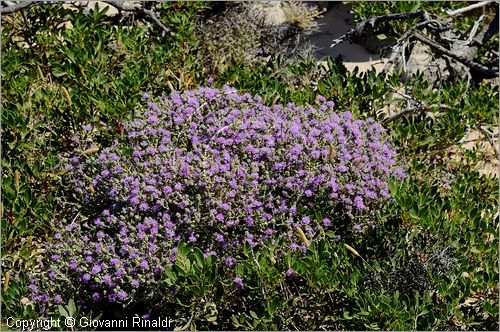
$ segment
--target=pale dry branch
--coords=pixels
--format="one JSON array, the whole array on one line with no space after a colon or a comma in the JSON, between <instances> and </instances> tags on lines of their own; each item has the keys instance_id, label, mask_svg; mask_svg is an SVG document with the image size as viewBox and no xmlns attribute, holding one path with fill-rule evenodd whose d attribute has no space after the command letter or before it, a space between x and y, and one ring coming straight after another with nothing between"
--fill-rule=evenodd
<instances>
[{"instance_id":1,"label":"pale dry branch","mask_svg":"<svg viewBox=\"0 0 500 332\"><path fill-rule=\"evenodd\" d=\"M463 8L458 9L453 11L446 11L447 15L452 16L454 16L479 8L489 5L489 4L495 2L493 1L485 1L477 3L476 3Z\"/></svg>"},{"instance_id":2,"label":"pale dry branch","mask_svg":"<svg viewBox=\"0 0 500 332\"><path fill-rule=\"evenodd\" d=\"M470 60L463 56L461 56L447 49L441 45L427 37L419 33L416 33L412 35L419 41L429 46L434 49L438 52L443 54L482 74L488 78L493 78L499 76L499 71L498 67L489 68L472 60Z\"/></svg>"},{"instance_id":3,"label":"pale dry branch","mask_svg":"<svg viewBox=\"0 0 500 332\"><path fill-rule=\"evenodd\" d=\"M145 16L149 18L165 32L167 33L171 33L171 29L170 29L163 24L154 11L147 9L140 5L125 5L123 1L117 0L103 0L103 2L116 8L120 12L132 12L141 13ZM61 0L62 1L26 1L18 3L13 5L7 1L1 2L8 5L6 6L0 7L0 14L8 14L23 10L31 6L36 5L60 3L66 2Z\"/></svg>"},{"instance_id":4,"label":"pale dry branch","mask_svg":"<svg viewBox=\"0 0 500 332\"><path fill-rule=\"evenodd\" d=\"M394 89L390 89L390 91L399 95L415 104L415 106L406 108L402 111L385 118L382 122L386 123L394 121L406 115L414 113L423 111L427 111L434 108L437 108L441 110L448 110L452 108L448 105L444 104L434 104L428 105L419 100L413 96L409 94L400 92Z\"/></svg>"},{"instance_id":5,"label":"pale dry branch","mask_svg":"<svg viewBox=\"0 0 500 332\"><path fill-rule=\"evenodd\" d=\"M339 44L345 41L360 37L363 32L368 28L373 28L377 24L387 21L398 20L404 20L409 19L420 18L423 20L429 20L429 14L425 11L420 9L414 12L406 13L398 13L379 16L374 17L361 22L354 27L348 31L342 36L334 40L330 47L334 47Z\"/></svg>"}]
</instances>

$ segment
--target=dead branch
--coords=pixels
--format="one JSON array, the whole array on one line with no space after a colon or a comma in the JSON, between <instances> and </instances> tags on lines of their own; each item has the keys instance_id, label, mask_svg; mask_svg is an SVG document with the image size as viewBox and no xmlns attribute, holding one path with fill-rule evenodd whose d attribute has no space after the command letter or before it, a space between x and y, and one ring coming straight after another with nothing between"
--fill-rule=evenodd
<instances>
[{"instance_id":1,"label":"dead branch","mask_svg":"<svg viewBox=\"0 0 500 332\"><path fill-rule=\"evenodd\" d=\"M483 7L489 4L495 2L493 1L484 1L482 2L476 3L472 5L452 11L446 11L447 15L451 16L455 16L472 10Z\"/></svg>"},{"instance_id":2,"label":"dead branch","mask_svg":"<svg viewBox=\"0 0 500 332\"><path fill-rule=\"evenodd\" d=\"M497 33L499 32L499 8L497 5L496 10L495 16L494 18L490 23L487 28L484 29L473 40L477 38L478 42L479 40L481 44L484 44L489 40Z\"/></svg>"},{"instance_id":3,"label":"dead branch","mask_svg":"<svg viewBox=\"0 0 500 332\"><path fill-rule=\"evenodd\" d=\"M37 2L26 1L24 2L23 2L11 5L10 3L7 3L7 6L4 6L0 7L0 15L13 13L24 9L36 4L40 4Z\"/></svg>"},{"instance_id":4,"label":"dead branch","mask_svg":"<svg viewBox=\"0 0 500 332\"><path fill-rule=\"evenodd\" d=\"M483 20L484 19L484 15L481 15L477 21L475 22L473 27L470 32L469 37L467 40L467 44L469 44L473 41L472 40L476 35L480 24Z\"/></svg>"},{"instance_id":5,"label":"dead branch","mask_svg":"<svg viewBox=\"0 0 500 332\"><path fill-rule=\"evenodd\" d=\"M157 16L156 13L151 10L147 9L140 5L125 5L123 1L117 0L103 0L103 2L116 8L120 12L134 12L141 13L145 16L149 18L162 29L165 33L170 33L172 30L165 26ZM10 5L4 6L0 8L0 14L8 14L23 10L33 5L50 4L65 2L62 0L60 1L27 1L19 3L14 5ZM6 3L5 1L2 3Z\"/></svg>"},{"instance_id":6,"label":"dead branch","mask_svg":"<svg viewBox=\"0 0 500 332\"><path fill-rule=\"evenodd\" d=\"M499 156L499 153L498 148L493 139L494 135L494 134L488 132L481 124L482 123L477 123L476 126L480 132L484 135L487 140L491 145L495 153L496 158L500 157Z\"/></svg>"},{"instance_id":7,"label":"dead branch","mask_svg":"<svg viewBox=\"0 0 500 332\"><path fill-rule=\"evenodd\" d=\"M493 78L498 76L499 72L498 67L489 68L483 65L468 59L464 57L452 52L441 45L432 40L425 36L419 33L414 33L413 37L419 41L429 46L439 52L453 59L478 72L483 74L486 78Z\"/></svg>"},{"instance_id":8,"label":"dead branch","mask_svg":"<svg viewBox=\"0 0 500 332\"><path fill-rule=\"evenodd\" d=\"M392 50L391 55L387 62L382 71L383 73L387 73L390 69L394 63L399 53L397 52L401 45L405 43L405 42L415 30L427 28L429 30L439 32L445 31L451 29L452 26L449 24L443 24L442 22L432 19L431 20L427 20L419 23L413 26L400 37L391 47Z\"/></svg>"},{"instance_id":9,"label":"dead branch","mask_svg":"<svg viewBox=\"0 0 500 332\"><path fill-rule=\"evenodd\" d=\"M103 2L108 4L116 8L120 11L133 12L140 12L144 14L155 22L164 32L168 33L172 32L170 31L172 30L165 26L152 10L147 9L143 7L133 6L124 6L123 1L113 0L104 0Z\"/></svg>"},{"instance_id":10,"label":"dead branch","mask_svg":"<svg viewBox=\"0 0 500 332\"><path fill-rule=\"evenodd\" d=\"M368 28L373 28L376 24L387 21L398 20L403 20L410 19L419 18L423 20L429 20L429 14L424 10L419 9L418 11L407 13L401 13L391 14L373 17L359 23L352 29L348 31L342 36L337 39L335 39L330 47L334 47L339 44L343 42L348 40L352 40L360 37L363 32Z\"/></svg>"},{"instance_id":11,"label":"dead branch","mask_svg":"<svg viewBox=\"0 0 500 332\"><path fill-rule=\"evenodd\" d=\"M399 95L416 105L412 107L408 107L402 111L392 115L381 121L384 123L388 123L396 120L406 115L418 112L427 111L434 108L437 108L441 110L448 110L452 108L448 105L444 104L436 104L428 105L419 100L413 96L409 94L400 92L394 89L390 89L390 91Z\"/></svg>"}]
</instances>

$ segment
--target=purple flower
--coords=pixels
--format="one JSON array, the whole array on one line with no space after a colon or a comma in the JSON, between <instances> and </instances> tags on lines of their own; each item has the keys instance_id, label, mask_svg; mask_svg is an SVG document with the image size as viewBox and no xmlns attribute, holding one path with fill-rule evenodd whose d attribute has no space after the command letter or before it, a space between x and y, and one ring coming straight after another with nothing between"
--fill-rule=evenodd
<instances>
[{"instance_id":1,"label":"purple flower","mask_svg":"<svg viewBox=\"0 0 500 332\"><path fill-rule=\"evenodd\" d=\"M306 216L302 218L302 224L304 225L308 225L310 222L310 218L307 216Z\"/></svg>"},{"instance_id":2,"label":"purple flower","mask_svg":"<svg viewBox=\"0 0 500 332\"><path fill-rule=\"evenodd\" d=\"M146 203L144 202L139 205L139 209L142 211L147 211L149 209L149 205Z\"/></svg>"},{"instance_id":3,"label":"purple flower","mask_svg":"<svg viewBox=\"0 0 500 332\"><path fill-rule=\"evenodd\" d=\"M49 270L47 274L49 275L47 276L51 279L54 279L56 275L55 271L51 270Z\"/></svg>"},{"instance_id":4,"label":"purple flower","mask_svg":"<svg viewBox=\"0 0 500 332\"><path fill-rule=\"evenodd\" d=\"M229 256L225 258L225 264L229 267L231 267L235 265L236 264L236 260L233 257Z\"/></svg>"},{"instance_id":5,"label":"purple flower","mask_svg":"<svg viewBox=\"0 0 500 332\"><path fill-rule=\"evenodd\" d=\"M38 293L38 289L34 284L30 284L28 287L28 289L30 292L35 294Z\"/></svg>"},{"instance_id":6,"label":"purple flower","mask_svg":"<svg viewBox=\"0 0 500 332\"><path fill-rule=\"evenodd\" d=\"M238 288L243 288L244 284L243 285L243 281L240 277L236 277L234 280L234 282Z\"/></svg>"},{"instance_id":7,"label":"purple flower","mask_svg":"<svg viewBox=\"0 0 500 332\"><path fill-rule=\"evenodd\" d=\"M112 283L112 279L110 275L108 274L107 274L103 276L103 281L108 285L110 285Z\"/></svg>"},{"instance_id":8,"label":"purple flower","mask_svg":"<svg viewBox=\"0 0 500 332\"><path fill-rule=\"evenodd\" d=\"M121 290L116 294L118 300L121 301L125 301L127 299L128 295L125 291Z\"/></svg>"},{"instance_id":9,"label":"purple flower","mask_svg":"<svg viewBox=\"0 0 500 332\"><path fill-rule=\"evenodd\" d=\"M68 264L68 267L72 270L76 270L77 266L77 262L75 260L71 260Z\"/></svg>"},{"instance_id":10,"label":"purple flower","mask_svg":"<svg viewBox=\"0 0 500 332\"><path fill-rule=\"evenodd\" d=\"M158 118L155 116L150 116L148 120L151 124L156 124L158 122Z\"/></svg>"},{"instance_id":11,"label":"purple flower","mask_svg":"<svg viewBox=\"0 0 500 332\"><path fill-rule=\"evenodd\" d=\"M220 234L215 234L215 238L217 242L223 242L224 240L224 236Z\"/></svg>"},{"instance_id":12,"label":"purple flower","mask_svg":"<svg viewBox=\"0 0 500 332\"><path fill-rule=\"evenodd\" d=\"M365 204L364 206L363 200L360 196L356 196L354 199L354 204L357 209L361 210L365 209Z\"/></svg>"},{"instance_id":13,"label":"purple flower","mask_svg":"<svg viewBox=\"0 0 500 332\"><path fill-rule=\"evenodd\" d=\"M62 301L62 297L60 295L56 295L54 298L54 302L57 304L60 304Z\"/></svg>"},{"instance_id":14,"label":"purple flower","mask_svg":"<svg viewBox=\"0 0 500 332\"><path fill-rule=\"evenodd\" d=\"M307 247L293 242L298 240L294 228L299 225L310 240L334 223L327 218L320 220L311 213L317 209L333 214L329 218L352 218L358 221L351 231L356 234L375 224L367 216L378 211L390 198L388 182L391 178L401 178L405 174L383 128L372 119L358 121L351 113L333 111L334 103L319 95L315 106L285 105L264 105L262 97L239 93L228 85L221 89L206 87L162 97L160 104L156 104L147 93L143 95L143 105L133 120L120 122L127 135L101 149L101 153L81 154L81 149L76 149L63 166L70 165L65 174L78 204L89 208L69 211L78 218L60 226L63 232L45 245L50 258L43 262L45 272L36 274L30 292L41 298L38 289L48 289L51 301L65 290L59 281L66 278L73 284L83 283L85 291L76 295L90 303L94 296L114 302L134 301L138 296L153 297L163 273L162 266L175 264L177 247L181 241L195 242L204 254L233 268L245 245L254 248L284 240L284 248L302 253ZM85 135L86 147L94 146L92 135ZM243 280L239 276L235 284L243 288ZM141 285L141 296L133 291ZM84 130L93 131L92 125L86 125Z\"/></svg>"},{"instance_id":15,"label":"purple flower","mask_svg":"<svg viewBox=\"0 0 500 332\"><path fill-rule=\"evenodd\" d=\"M288 278L289 277L294 274L294 273L293 269L289 268L288 268L286 272L285 270L285 274Z\"/></svg>"},{"instance_id":16,"label":"purple flower","mask_svg":"<svg viewBox=\"0 0 500 332\"><path fill-rule=\"evenodd\" d=\"M101 295L97 292L94 292L92 295L92 297L93 301L97 302L101 299Z\"/></svg>"},{"instance_id":17,"label":"purple flower","mask_svg":"<svg viewBox=\"0 0 500 332\"><path fill-rule=\"evenodd\" d=\"M142 260L144 261L141 261L140 266L142 269L148 269L149 267L149 265L147 261L146 260Z\"/></svg>"},{"instance_id":18,"label":"purple flower","mask_svg":"<svg viewBox=\"0 0 500 332\"><path fill-rule=\"evenodd\" d=\"M83 128L84 130L88 132L92 131L93 128L91 124L86 124L88 125L84 125Z\"/></svg>"}]
</instances>

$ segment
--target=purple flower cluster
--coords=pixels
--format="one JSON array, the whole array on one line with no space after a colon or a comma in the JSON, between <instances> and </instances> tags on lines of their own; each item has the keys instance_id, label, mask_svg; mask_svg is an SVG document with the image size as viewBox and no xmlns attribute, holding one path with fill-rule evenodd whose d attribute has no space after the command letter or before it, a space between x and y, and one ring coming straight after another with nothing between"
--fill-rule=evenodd
<instances>
[{"instance_id":1,"label":"purple flower cluster","mask_svg":"<svg viewBox=\"0 0 500 332\"><path fill-rule=\"evenodd\" d=\"M92 300L126 303L139 296L144 298L151 294L166 265L173 263L179 242L192 243L205 251L206 256L216 254L228 266L232 266L243 245L254 247L270 239L283 238L294 249L304 249L304 244L294 231L299 227L310 240L322 229L333 228L340 214L350 217L375 211L389 198L388 181L390 177L405 177L382 127L373 120L356 120L350 112L338 113L334 111L334 103L318 96L316 106L277 105L265 106L261 97L238 93L227 85L223 89L203 88L181 94L175 92L156 101L145 95L143 113L125 126L126 142L119 142L94 154L79 149L66 168L77 194L86 208L79 212L85 214L66 226L47 250L58 258L50 261L51 268L60 271L50 282L66 285L69 278ZM37 301L49 300L38 289L34 280L32 293ZM357 232L367 225L358 220L355 227ZM319 218L315 211L323 211Z\"/></svg>"}]
</instances>

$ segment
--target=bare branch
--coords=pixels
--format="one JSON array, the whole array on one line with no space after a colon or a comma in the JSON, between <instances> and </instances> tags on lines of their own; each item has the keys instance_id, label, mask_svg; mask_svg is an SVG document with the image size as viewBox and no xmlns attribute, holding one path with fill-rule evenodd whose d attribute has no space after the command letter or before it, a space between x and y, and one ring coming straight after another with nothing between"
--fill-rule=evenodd
<instances>
[{"instance_id":1,"label":"bare branch","mask_svg":"<svg viewBox=\"0 0 500 332\"><path fill-rule=\"evenodd\" d=\"M493 1L485 1L477 3L476 3L472 5L462 8L452 11L446 11L446 13L450 16L455 16L472 10L483 7L489 4L495 2Z\"/></svg>"},{"instance_id":2,"label":"bare branch","mask_svg":"<svg viewBox=\"0 0 500 332\"><path fill-rule=\"evenodd\" d=\"M467 41L467 44L469 44L473 41L472 40L476 35L480 24L483 20L484 19L484 15L481 15L477 21L474 24L473 28L472 28Z\"/></svg>"},{"instance_id":3,"label":"bare branch","mask_svg":"<svg viewBox=\"0 0 500 332\"><path fill-rule=\"evenodd\" d=\"M116 8L120 11L133 12L141 12L143 13L154 21L161 29L167 33L171 33L171 29L165 26L152 10L149 10L142 7L132 6L125 6L122 1L112 0L106 0L102 2L109 4Z\"/></svg>"},{"instance_id":4,"label":"bare branch","mask_svg":"<svg viewBox=\"0 0 500 332\"><path fill-rule=\"evenodd\" d=\"M27 2L23 2L13 5L9 5L2 7L0 7L0 14L8 14L16 12L29 7L35 4L37 4L37 2L25 1Z\"/></svg>"},{"instance_id":5,"label":"bare branch","mask_svg":"<svg viewBox=\"0 0 500 332\"><path fill-rule=\"evenodd\" d=\"M420 18L424 20L428 20L429 16L427 12L423 10L416 10L418 11L407 13L400 13L384 15L370 18L358 24L352 29L348 31L342 36L337 39L335 39L330 47L333 47L347 40L360 37L362 33L365 29L369 27L373 27L377 24L381 22L389 21L394 20L402 20L409 19Z\"/></svg>"},{"instance_id":6,"label":"bare branch","mask_svg":"<svg viewBox=\"0 0 500 332\"><path fill-rule=\"evenodd\" d=\"M485 137L491 145L495 153L495 155L497 158L499 157L499 153L498 148L493 139L494 134L489 133L480 123L477 123L476 125L479 130Z\"/></svg>"},{"instance_id":7,"label":"bare branch","mask_svg":"<svg viewBox=\"0 0 500 332\"><path fill-rule=\"evenodd\" d=\"M171 29L165 26L153 11L146 9L139 5L131 5L133 6L124 5L123 1L115 0L103 0L103 2L116 8L121 12L135 12L142 13L156 23L161 29L167 33L171 33ZM22 10L29 7L33 5L38 5L46 3L54 3L65 2L61 0L62 1L28 1L22 2L12 6L0 7L0 14L7 14Z\"/></svg>"},{"instance_id":8,"label":"bare branch","mask_svg":"<svg viewBox=\"0 0 500 332\"><path fill-rule=\"evenodd\" d=\"M392 49L390 57L386 63L382 71L383 73L387 73L390 69L396 60L399 54L398 50L401 46L410 36L415 30L420 29L427 28L428 30L440 32L446 30L451 29L451 25L445 25L440 22L436 20L430 19L432 20L427 20L416 24L406 31L390 48Z\"/></svg>"},{"instance_id":9,"label":"bare branch","mask_svg":"<svg viewBox=\"0 0 500 332\"><path fill-rule=\"evenodd\" d=\"M394 121L406 115L422 111L426 111L434 108L438 108L442 110L448 110L452 108L448 105L444 104L437 104L427 105L413 96L405 93L402 93L394 89L390 89L392 92L397 94L414 103L416 105L413 107L409 107L398 113L392 115L381 121L384 123L386 123Z\"/></svg>"},{"instance_id":10,"label":"bare branch","mask_svg":"<svg viewBox=\"0 0 500 332\"><path fill-rule=\"evenodd\" d=\"M429 46L439 52L455 60L476 71L481 73L489 78L493 78L498 76L499 72L498 67L489 68L481 64L475 62L457 54L452 52L441 45L419 33L415 33L413 36L418 40L423 43Z\"/></svg>"}]
</instances>

